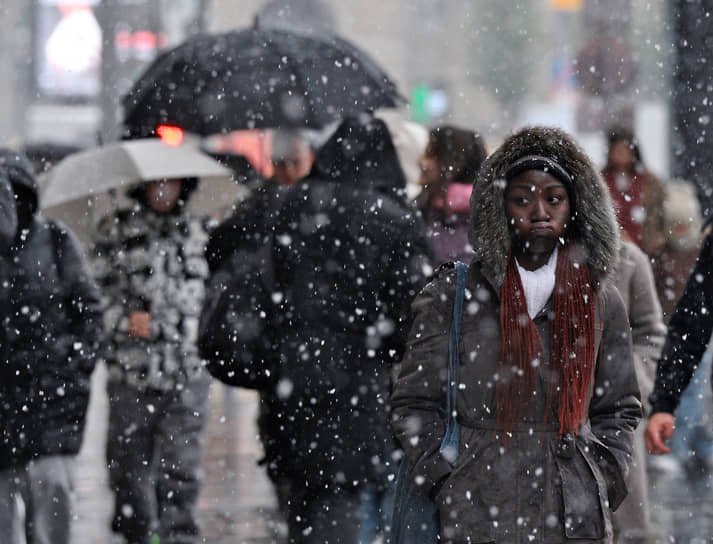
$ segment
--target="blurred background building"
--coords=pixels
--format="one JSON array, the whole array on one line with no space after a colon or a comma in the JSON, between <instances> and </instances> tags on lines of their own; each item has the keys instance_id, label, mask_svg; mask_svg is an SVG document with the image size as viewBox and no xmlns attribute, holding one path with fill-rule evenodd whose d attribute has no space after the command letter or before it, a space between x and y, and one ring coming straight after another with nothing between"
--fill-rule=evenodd
<instances>
[{"instance_id":1,"label":"blurred background building","mask_svg":"<svg viewBox=\"0 0 713 544\"><path fill-rule=\"evenodd\" d=\"M0 79L0 139L4 144L34 146L53 145L82 147L117 138L118 99L141 70L163 47L176 44L200 31L221 31L255 24L299 28L307 32L337 32L372 54L397 82L410 103L406 116L427 125L447 121L476 128L492 143L522 123L556 124L575 133L598 162L604 161L603 128L616 121L628 124L639 134L647 165L664 179L687 162L681 151L680 119L675 122L676 97L672 67L679 33L685 33L697 16L699 25L707 1L653 2L646 0L519 0L511 3L486 0L363 0L356 2L321 0L4 0L0 9L0 66L6 76ZM685 4L689 18L684 21L679 15L678 3ZM677 160L672 163L672 141L679 142Z\"/></svg>"}]
</instances>

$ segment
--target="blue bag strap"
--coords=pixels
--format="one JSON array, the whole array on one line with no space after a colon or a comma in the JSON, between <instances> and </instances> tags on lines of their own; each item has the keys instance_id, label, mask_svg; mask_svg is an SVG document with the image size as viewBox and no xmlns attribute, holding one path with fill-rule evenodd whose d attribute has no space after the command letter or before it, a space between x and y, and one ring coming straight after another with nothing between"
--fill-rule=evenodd
<instances>
[{"instance_id":1,"label":"blue bag strap","mask_svg":"<svg viewBox=\"0 0 713 544\"><path fill-rule=\"evenodd\" d=\"M452 464L456 463L459 447L459 435L456 414L456 408L458 381L459 355L459 343L461 330L462 313L467 273L467 264L456 261L455 265L457 273L456 290L453 311L453 316L450 330L449 345L447 400L446 404L447 414L447 425L446 432L441 444L440 453Z\"/></svg>"}]
</instances>

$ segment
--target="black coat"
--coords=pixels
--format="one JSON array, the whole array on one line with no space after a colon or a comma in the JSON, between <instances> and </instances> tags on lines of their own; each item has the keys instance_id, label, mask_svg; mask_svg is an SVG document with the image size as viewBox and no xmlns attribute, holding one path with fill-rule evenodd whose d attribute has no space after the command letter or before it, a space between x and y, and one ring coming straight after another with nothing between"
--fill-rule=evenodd
<instances>
[{"instance_id":1,"label":"black coat","mask_svg":"<svg viewBox=\"0 0 713 544\"><path fill-rule=\"evenodd\" d=\"M254 338L269 335L273 342L272 355L263 358L272 362L271 416L273 429L291 449L283 455L281 471L288 473L298 488L329 485L358 486L377 477L389 448L388 407L391 367L402 355L411 299L425 281L428 243L423 223L401 195L406 182L389 135L381 121L365 124L348 119L318 153L312 173L287 193L274 229L272 292L264 293L269 282L257 281L245 295L247 309L260 297L251 317L245 309L241 322L261 325L237 333L236 350L242 349ZM210 371L228 383L235 368L227 364L222 372L216 366ZM259 315L268 305L268 320Z\"/></svg>"},{"instance_id":2,"label":"black coat","mask_svg":"<svg viewBox=\"0 0 713 544\"><path fill-rule=\"evenodd\" d=\"M38 203L38 186L27 157L10 150L0 148L0 175L7 176L17 197L16 203L18 227L2 271L8 282L0 291L0 326L5 332L6 351L0 363L0 469L22 463L37 456L56 454L76 454L80 448L89 396L90 377L97 358L102 339L102 321L99 294L77 240L62 224L47 221L36 215Z\"/></svg>"},{"instance_id":3,"label":"black coat","mask_svg":"<svg viewBox=\"0 0 713 544\"><path fill-rule=\"evenodd\" d=\"M657 367L656 379L653 392L650 397L652 413L659 412L673 413L697 366L700 362L713 332L713 232L706 238L693 270L690 275L682 295L676 306L671 318L663 351Z\"/></svg>"},{"instance_id":4,"label":"black coat","mask_svg":"<svg viewBox=\"0 0 713 544\"><path fill-rule=\"evenodd\" d=\"M0 468L5 468L41 455L78 453L80 447L89 397L90 377L96 361L102 336L102 326L99 296L76 238L62 226L34 217L25 236L13 250L8 273L11 289L2 292L3 328L7 329L9 356L0 366L0 433Z\"/></svg>"},{"instance_id":5,"label":"black coat","mask_svg":"<svg viewBox=\"0 0 713 544\"><path fill-rule=\"evenodd\" d=\"M272 236L273 226L279 213L281 202L287 188L266 181L252 190L249 196L235 206L235 210L230 216L211 231L206 247L205 254L211 273L219 269L224 263L228 259L238 251L256 252L270 240Z\"/></svg>"}]
</instances>

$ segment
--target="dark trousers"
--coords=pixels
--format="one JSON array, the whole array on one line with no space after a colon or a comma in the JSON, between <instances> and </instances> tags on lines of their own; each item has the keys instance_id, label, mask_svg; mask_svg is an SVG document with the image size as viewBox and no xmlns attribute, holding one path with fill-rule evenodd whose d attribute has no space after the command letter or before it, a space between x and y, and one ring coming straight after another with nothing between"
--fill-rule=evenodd
<instances>
[{"instance_id":1,"label":"dark trousers","mask_svg":"<svg viewBox=\"0 0 713 544\"><path fill-rule=\"evenodd\" d=\"M158 534L161 544L193 544L199 541L199 531L195 514L202 478L201 458L204 426L210 380L206 377L190 382L183 390L164 393L137 390L121 383L109 383L108 388L110 406L107 451L110 485L116 497L112 529L123 535L130 544L149 543L152 534Z\"/></svg>"},{"instance_id":2,"label":"dark trousers","mask_svg":"<svg viewBox=\"0 0 713 544\"><path fill-rule=\"evenodd\" d=\"M334 490L322 489L317 490L309 489L295 490L294 485L288 509L288 518L289 544L358 544L361 526L360 521L360 490L348 491L338 489Z\"/></svg>"}]
</instances>

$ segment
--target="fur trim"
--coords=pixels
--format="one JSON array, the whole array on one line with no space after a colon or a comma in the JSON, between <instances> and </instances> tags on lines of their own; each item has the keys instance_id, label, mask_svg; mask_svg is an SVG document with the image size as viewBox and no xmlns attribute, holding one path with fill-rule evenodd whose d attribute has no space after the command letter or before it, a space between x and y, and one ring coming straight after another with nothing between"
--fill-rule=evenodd
<instances>
[{"instance_id":1,"label":"fur trim","mask_svg":"<svg viewBox=\"0 0 713 544\"><path fill-rule=\"evenodd\" d=\"M570 228L570 236L585 253L594 279L600 283L612 273L617 259L619 239L617 222L609 191L588 157L567 133L558 129L545 127L527 127L508 137L498 149L485 160L477 176L471 198L471 224L469 239L475 253L473 261L479 263L485 275L499 291L503 282L510 248L510 236L503 202L505 185L504 175L508 168L517 160L528 155L540 155L554 160L568 172L573 181L574 199L576 203L574 220Z\"/></svg>"}]
</instances>

